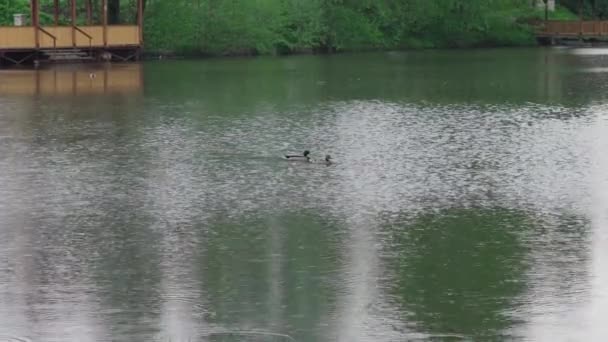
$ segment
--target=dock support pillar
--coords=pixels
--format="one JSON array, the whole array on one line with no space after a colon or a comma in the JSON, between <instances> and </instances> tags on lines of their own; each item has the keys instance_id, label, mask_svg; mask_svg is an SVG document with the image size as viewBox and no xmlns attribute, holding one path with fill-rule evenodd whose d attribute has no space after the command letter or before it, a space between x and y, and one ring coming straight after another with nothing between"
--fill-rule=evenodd
<instances>
[{"instance_id":1,"label":"dock support pillar","mask_svg":"<svg viewBox=\"0 0 608 342\"><path fill-rule=\"evenodd\" d=\"M107 13L108 7L107 0L102 0L102 15L103 35L103 43L104 47L107 47L107 26L108 22Z\"/></svg>"},{"instance_id":2,"label":"dock support pillar","mask_svg":"<svg viewBox=\"0 0 608 342\"><path fill-rule=\"evenodd\" d=\"M580 32L580 36L582 37L583 33L583 0L579 0L578 4L579 4L578 8L579 12Z\"/></svg>"},{"instance_id":3,"label":"dock support pillar","mask_svg":"<svg viewBox=\"0 0 608 342\"><path fill-rule=\"evenodd\" d=\"M59 25L59 0L54 0L54 25L57 26Z\"/></svg>"},{"instance_id":4,"label":"dock support pillar","mask_svg":"<svg viewBox=\"0 0 608 342\"><path fill-rule=\"evenodd\" d=\"M139 40L140 48L143 44L143 1L145 0L137 0L137 23L139 36Z\"/></svg>"},{"instance_id":5,"label":"dock support pillar","mask_svg":"<svg viewBox=\"0 0 608 342\"><path fill-rule=\"evenodd\" d=\"M35 43L37 50L40 46L39 27L39 0L31 0L31 17L33 29L34 29Z\"/></svg>"},{"instance_id":6,"label":"dock support pillar","mask_svg":"<svg viewBox=\"0 0 608 342\"><path fill-rule=\"evenodd\" d=\"M87 0L86 3L87 25L92 25L92 0Z\"/></svg>"},{"instance_id":7,"label":"dock support pillar","mask_svg":"<svg viewBox=\"0 0 608 342\"><path fill-rule=\"evenodd\" d=\"M70 0L71 11L71 15L72 35L72 39L73 47L77 47L76 36L76 24L77 26L76 17L77 17L76 10L76 0Z\"/></svg>"}]
</instances>

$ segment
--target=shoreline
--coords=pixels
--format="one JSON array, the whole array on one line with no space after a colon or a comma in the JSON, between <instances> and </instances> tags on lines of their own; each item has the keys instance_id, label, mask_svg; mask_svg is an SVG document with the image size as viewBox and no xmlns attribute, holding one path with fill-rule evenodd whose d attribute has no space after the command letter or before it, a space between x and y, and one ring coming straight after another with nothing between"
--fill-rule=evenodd
<instances>
[{"instance_id":1,"label":"shoreline","mask_svg":"<svg viewBox=\"0 0 608 342\"><path fill-rule=\"evenodd\" d=\"M475 45L464 47L443 47L421 48L380 48L358 49L347 49L330 52L316 51L301 51L286 53L263 54L261 53L231 53L221 54L197 53L181 53L173 51L153 50L141 52L141 61L176 60L193 60L216 59L250 58L263 57L286 57L284 58L299 56L327 56L349 54L356 54L398 52L443 51L485 50L500 49L537 48L544 48L544 45L536 43L537 44L505 45Z\"/></svg>"},{"instance_id":2,"label":"shoreline","mask_svg":"<svg viewBox=\"0 0 608 342\"><path fill-rule=\"evenodd\" d=\"M409 48L381 49L377 48L363 49L348 49L330 52L316 51L301 51L284 54L265 54L255 53L218 54L196 53L180 53L172 51L161 50L142 51L139 62L194 60L248 59L266 57L285 58L303 56L314 56L323 57L345 55L372 54L373 53L397 53L431 51L463 51L480 50L513 49L543 49L551 46L538 43L537 44L521 45L481 45L465 47L445 47L423 48ZM608 47L608 42L588 43L590 42L569 42L556 45L552 47L573 48L604 48ZM84 66L91 65L108 63L113 64L129 64L138 62L112 62L93 61L89 62L65 63L49 64L52 65L80 65ZM9 70L30 69L34 68L32 65L26 64L19 66L0 66L0 70Z\"/></svg>"}]
</instances>

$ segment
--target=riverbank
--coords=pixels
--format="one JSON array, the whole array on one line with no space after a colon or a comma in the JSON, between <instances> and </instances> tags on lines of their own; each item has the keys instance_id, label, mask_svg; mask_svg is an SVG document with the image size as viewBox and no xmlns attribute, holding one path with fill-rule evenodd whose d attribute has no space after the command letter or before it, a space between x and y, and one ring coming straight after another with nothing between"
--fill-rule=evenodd
<instances>
[{"instance_id":1,"label":"riverbank","mask_svg":"<svg viewBox=\"0 0 608 342\"><path fill-rule=\"evenodd\" d=\"M349 46L335 47L319 46L289 49L279 46L269 50L260 50L253 47L243 47L236 49L214 50L207 50L190 46L185 46L170 48L155 48L154 45L145 49L142 58L155 60L162 59L237 57L306 55L316 55L365 52L400 51L430 49L455 49L478 48L525 47L538 46L534 33L533 27L523 24L515 30L498 32L493 35L468 35L449 38L427 37L410 37L397 44L378 46Z\"/></svg>"},{"instance_id":2,"label":"riverbank","mask_svg":"<svg viewBox=\"0 0 608 342\"><path fill-rule=\"evenodd\" d=\"M144 58L149 59L201 58L275 55L276 56L329 54L340 53L365 52L398 51L428 49L452 49L475 48L522 47L538 46L535 38L532 27L523 26L516 30L500 33L496 35L484 37L474 36L460 36L453 39L439 39L431 37L409 37L399 44L359 46L321 46L289 48L279 44L269 49L261 49L254 47L245 46L237 48L217 49L207 49L189 45L183 46L166 46L160 48L154 44L148 44L144 52Z\"/></svg>"}]
</instances>

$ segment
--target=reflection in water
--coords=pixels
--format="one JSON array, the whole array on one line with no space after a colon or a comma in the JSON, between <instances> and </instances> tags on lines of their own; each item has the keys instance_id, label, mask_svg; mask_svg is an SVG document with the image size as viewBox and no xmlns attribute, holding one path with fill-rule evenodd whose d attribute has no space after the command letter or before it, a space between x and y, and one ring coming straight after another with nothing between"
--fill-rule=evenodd
<instances>
[{"instance_id":1,"label":"reflection in water","mask_svg":"<svg viewBox=\"0 0 608 342\"><path fill-rule=\"evenodd\" d=\"M337 285L333 277L336 271L335 262L339 228L315 215L299 213L264 219L249 220L242 218L238 224L215 222L205 234L205 247L199 263L202 289L206 294L207 321L227 332L266 330L275 333L286 334L298 340L319 340L322 328L331 313ZM218 331L210 330L217 335Z\"/></svg>"},{"instance_id":2,"label":"reflection in water","mask_svg":"<svg viewBox=\"0 0 608 342\"><path fill-rule=\"evenodd\" d=\"M131 217L124 217L121 213L111 210L103 212L105 229L101 235L99 231L90 233L99 236L94 236L93 254L89 261L97 295L102 299L100 304L102 317L107 321L107 332L113 341L151 340L158 330L158 313L160 309L160 290L159 285L161 275L159 271L160 258L156 249L156 243L157 237L144 229L150 223L145 218L138 215L136 207L129 211ZM129 204L119 202L112 205L123 209L129 208Z\"/></svg>"},{"instance_id":3,"label":"reflection in water","mask_svg":"<svg viewBox=\"0 0 608 342\"><path fill-rule=\"evenodd\" d=\"M591 97L605 96L598 92L589 93L577 91L576 86L590 81L570 72L582 62L580 58L556 49L510 49L454 51L396 52L384 54L365 54L326 56L295 56L284 59L260 58L246 61L242 59L214 60L203 63L188 61L145 64L146 92L163 103L178 103L182 105L197 104L208 112L226 115L249 114L253 108L257 113L275 110L285 112L305 110L305 106L317 106L327 102L359 100L435 104L495 104L499 103L560 104L583 104Z\"/></svg>"},{"instance_id":4,"label":"reflection in water","mask_svg":"<svg viewBox=\"0 0 608 342\"><path fill-rule=\"evenodd\" d=\"M584 69L606 67L604 59L555 50L443 51L279 59L223 60L118 66L108 69L108 91L87 92L84 69L41 70L37 82L31 71L0 72L0 78L28 76L15 84L28 85L17 91L0 83L0 336L37 341L292 341L347 341L380 341L465 339L600 340L606 332L603 322L606 300L605 234L606 186L605 137L608 129L603 102L604 73L583 73ZM284 162L280 154L310 149L316 157L329 153L336 157L333 166ZM37 93L63 96L29 96Z\"/></svg>"},{"instance_id":5,"label":"reflection in water","mask_svg":"<svg viewBox=\"0 0 608 342\"><path fill-rule=\"evenodd\" d=\"M534 231L534 227L524 213L507 211L503 209L449 209L431 214L424 214L409 220L399 219L387 226L391 244L386 247L387 261L391 263L396 280L390 287L395 299L407 312L405 318L431 335L448 336L464 336L482 340L499 336L514 323L508 312L517 310L516 301L526 288L524 277L527 268L526 257L528 252L521 240L522 233Z\"/></svg>"},{"instance_id":6,"label":"reflection in water","mask_svg":"<svg viewBox=\"0 0 608 342\"><path fill-rule=\"evenodd\" d=\"M531 236L531 257L533 261L528 277L530 284L528 292L523 300L526 304L522 311L526 312L532 323L528 322L523 328L531 330L524 334L536 340L563 338L579 340L583 335L578 324L587 302L590 300L589 291L592 284L592 274L587 266L591 260L591 229L589 220L582 217L571 215L560 215L562 216L545 218L544 225ZM566 331L559 331L566 324L570 324L570 328ZM593 334L592 330L586 332Z\"/></svg>"},{"instance_id":7,"label":"reflection in water","mask_svg":"<svg viewBox=\"0 0 608 342\"><path fill-rule=\"evenodd\" d=\"M31 70L6 70L0 71L0 96L28 95L61 96L85 96L115 93L134 94L142 92L143 88L143 79L142 64L127 64L125 65L112 65L92 66L84 65L78 69L73 66Z\"/></svg>"},{"instance_id":8,"label":"reflection in water","mask_svg":"<svg viewBox=\"0 0 608 342\"><path fill-rule=\"evenodd\" d=\"M597 114L596 121L593 127L593 133L597 138L592 149L596 161L593 171L594 186L592 194L594 204L591 209L590 219L593 230L593 234L589 237L591 250L589 271L592 277L591 288L588 298L586 311L581 309L585 324L584 328L591 332L589 338L595 340L601 340L608 336L608 325L605 324L604 319L608 305L608 268L604 263L608 258L608 218L605 205L608 201L608 176L606 170L608 166L608 157L605 152L608 147L608 136L606 132L608 125L606 118L606 107L596 107L595 110ZM565 327L562 331L562 336L567 335Z\"/></svg>"}]
</instances>

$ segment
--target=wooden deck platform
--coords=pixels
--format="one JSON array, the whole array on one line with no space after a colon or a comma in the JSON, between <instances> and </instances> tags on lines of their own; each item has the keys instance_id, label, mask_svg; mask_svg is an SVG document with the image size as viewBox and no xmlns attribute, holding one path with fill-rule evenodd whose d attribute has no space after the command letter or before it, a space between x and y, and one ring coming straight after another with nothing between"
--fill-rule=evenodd
<instances>
[{"instance_id":1,"label":"wooden deck platform","mask_svg":"<svg viewBox=\"0 0 608 342\"><path fill-rule=\"evenodd\" d=\"M551 20L538 23L537 28L536 35L539 40L546 40L551 41L564 39L568 40L577 39L575 40L600 41L608 41L608 21L562 21Z\"/></svg>"},{"instance_id":2,"label":"wooden deck platform","mask_svg":"<svg viewBox=\"0 0 608 342\"><path fill-rule=\"evenodd\" d=\"M141 46L140 31L139 27L135 25L117 25L107 26L105 32L103 26L47 26L37 29L31 26L21 27L0 27L0 51L48 49L57 48L74 48L87 49L93 47L97 48L102 47L108 48L127 47L137 47Z\"/></svg>"},{"instance_id":3,"label":"wooden deck platform","mask_svg":"<svg viewBox=\"0 0 608 342\"><path fill-rule=\"evenodd\" d=\"M136 22L131 25L116 25L108 24L108 7L107 0L101 0L101 12L96 20L92 14L92 1L87 2L86 25L79 25L76 0L66 1L70 8L70 22L66 25L59 25L60 1L54 1L55 25L40 25L40 0L30 0L31 6L31 15L27 26L16 22L14 26L0 26L0 64L17 65L25 63L37 64L44 61L55 61L118 60L124 61L137 59L143 46L143 0L136 0L137 8Z\"/></svg>"}]
</instances>

